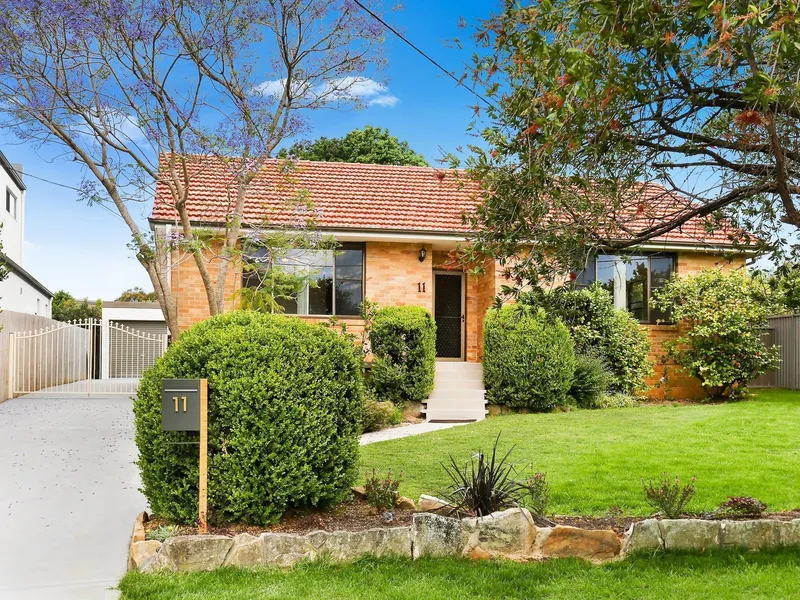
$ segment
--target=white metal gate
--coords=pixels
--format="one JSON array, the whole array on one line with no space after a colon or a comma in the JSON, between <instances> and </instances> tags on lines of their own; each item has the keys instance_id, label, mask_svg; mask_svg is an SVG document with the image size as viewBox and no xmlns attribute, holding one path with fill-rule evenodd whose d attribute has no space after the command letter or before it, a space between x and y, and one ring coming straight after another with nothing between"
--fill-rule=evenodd
<instances>
[{"instance_id":1,"label":"white metal gate","mask_svg":"<svg viewBox=\"0 0 800 600\"><path fill-rule=\"evenodd\" d=\"M47 328L24 332L10 333L9 377L13 396L32 393L49 395L133 394L137 389L139 378L166 350L168 335L144 332L114 322L88 319L57 324Z\"/></svg>"}]
</instances>

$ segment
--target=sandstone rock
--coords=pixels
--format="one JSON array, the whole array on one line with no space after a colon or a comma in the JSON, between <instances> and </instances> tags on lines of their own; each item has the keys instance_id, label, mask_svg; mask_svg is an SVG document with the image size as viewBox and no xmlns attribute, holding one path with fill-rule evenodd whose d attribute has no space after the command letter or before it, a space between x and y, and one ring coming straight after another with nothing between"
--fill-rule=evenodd
<instances>
[{"instance_id":1,"label":"sandstone rock","mask_svg":"<svg viewBox=\"0 0 800 600\"><path fill-rule=\"evenodd\" d=\"M163 543L157 557L158 561L154 560L150 563L162 569L179 572L214 570L222 565L233 543L233 539L227 536L213 535L191 535L187 536L177 536L169 538Z\"/></svg>"},{"instance_id":2,"label":"sandstone rock","mask_svg":"<svg viewBox=\"0 0 800 600\"><path fill-rule=\"evenodd\" d=\"M754 520L752 521L723 521L720 526L720 542L722 546L733 546L753 550L761 550L777 546L779 541L779 531L776 522L767 520Z\"/></svg>"},{"instance_id":3,"label":"sandstone rock","mask_svg":"<svg viewBox=\"0 0 800 600\"><path fill-rule=\"evenodd\" d=\"M450 516L456 512L456 508L451 504L432 496L422 494L420 497L418 505L418 510L422 512L429 512L439 514L437 515Z\"/></svg>"},{"instance_id":4,"label":"sandstone rock","mask_svg":"<svg viewBox=\"0 0 800 600\"><path fill-rule=\"evenodd\" d=\"M416 505L412 499L407 497L399 496L397 499L395 504L396 508L404 510L410 510L414 511L417 509Z\"/></svg>"},{"instance_id":5,"label":"sandstone rock","mask_svg":"<svg viewBox=\"0 0 800 600\"><path fill-rule=\"evenodd\" d=\"M623 551L626 554L639 551L648 552L663 550L664 545L662 540L660 527L658 519L646 519L646 520L634 523L626 534L626 539Z\"/></svg>"},{"instance_id":6,"label":"sandstone rock","mask_svg":"<svg viewBox=\"0 0 800 600\"><path fill-rule=\"evenodd\" d=\"M131 570L141 570L155 557L162 545L162 543L156 540L143 540L134 542L130 545L130 560Z\"/></svg>"},{"instance_id":7,"label":"sandstone rock","mask_svg":"<svg viewBox=\"0 0 800 600\"><path fill-rule=\"evenodd\" d=\"M780 546L789 547L796 547L800 546L800 519L795 519L788 522L777 522L778 536L778 542Z\"/></svg>"},{"instance_id":8,"label":"sandstone rock","mask_svg":"<svg viewBox=\"0 0 800 600\"><path fill-rule=\"evenodd\" d=\"M556 558L565 557L577 557L599 562L613 559L619 556L622 545L620 540L613 530L586 530L573 527L557 525L552 530L542 545L541 549L543 556Z\"/></svg>"},{"instance_id":9,"label":"sandstone rock","mask_svg":"<svg viewBox=\"0 0 800 600\"><path fill-rule=\"evenodd\" d=\"M472 548L467 552L467 556L472 560L487 560L493 558L492 554L480 548Z\"/></svg>"},{"instance_id":10,"label":"sandstone rock","mask_svg":"<svg viewBox=\"0 0 800 600\"><path fill-rule=\"evenodd\" d=\"M485 517L463 519L461 523L462 535L462 545L467 553L472 548L478 548L494 554L507 555L529 555L536 537L536 528L530 513L525 509L513 508L507 510L494 513Z\"/></svg>"},{"instance_id":11,"label":"sandstone rock","mask_svg":"<svg viewBox=\"0 0 800 600\"><path fill-rule=\"evenodd\" d=\"M685 519L677 519L673 520L664 520L660 521L661 536L666 550L685 550L702 551L719 546L720 528L720 522L716 521Z\"/></svg>"},{"instance_id":12,"label":"sandstone rock","mask_svg":"<svg viewBox=\"0 0 800 600\"><path fill-rule=\"evenodd\" d=\"M144 523L148 521L148 514L144 511L138 514L134 522L133 530L132 535L131 542L138 542L146 540L146 535L144 527Z\"/></svg>"},{"instance_id":13,"label":"sandstone rock","mask_svg":"<svg viewBox=\"0 0 800 600\"><path fill-rule=\"evenodd\" d=\"M351 492L353 493L356 498L364 499L366 496L366 494L364 486L352 486L351 488Z\"/></svg>"},{"instance_id":14,"label":"sandstone rock","mask_svg":"<svg viewBox=\"0 0 800 600\"><path fill-rule=\"evenodd\" d=\"M262 556L262 564L268 566L289 567L303 560L314 560L318 553L312 542L314 536L320 534L326 534L326 532L314 532L305 536L295 534L277 533L262 533L260 537Z\"/></svg>"},{"instance_id":15,"label":"sandstone rock","mask_svg":"<svg viewBox=\"0 0 800 600\"><path fill-rule=\"evenodd\" d=\"M346 531L328 532L314 532L308 535L308 541L315 549L317 556L324 556L333 562L343 562L355 560L362 556L367 555L378 557L393 556L411 557L411 527L397 527L396 528L378 529L350 532Z\"/></svg>"},{"instance_id":16,"label":"sandstone rock","mask_svg":"<svg viewBox=\"0 0 800 600\"><path fill-rule=\"evenodd\" d=\"M461 523L458 519L450 518L434 514L418 513L413 516L413 523L411 532L414 558L433 556L457 556L462 554Z\"/></svg>"},{"instance_id":17,"label":"sandstone rock","mask_svg":"<svg viewBox=\"0 0 800 600\"><path fill-rule=\"evenodd\" d=\"M234 537L232 545L224 561L224 566L249 567L261 566L263 560L262 545L260 538L247 533L243 533Z\"/></svg>"}]
</instances>

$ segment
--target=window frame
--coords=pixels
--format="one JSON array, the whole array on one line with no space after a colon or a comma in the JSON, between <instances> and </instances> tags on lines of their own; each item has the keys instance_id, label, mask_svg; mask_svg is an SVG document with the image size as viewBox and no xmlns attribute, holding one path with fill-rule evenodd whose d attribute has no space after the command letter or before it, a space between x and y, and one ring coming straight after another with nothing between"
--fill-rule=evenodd
<instances>
[{"instance_id":1,"label":"window frame","mask_svg":"<svg viewBox=\"0 0 800 600\"><path fill-rule=\"evenodd\" d=\"M652 319L651 301L652 297L652 280L653 272L651 265L653 257L672 259L670 278L678 272L678 252L643 251L627 255L612 254L596 254L590 257L594 267L594 275L591 282L580 284L576 283L586 270L577 273L572 286L581 289L598 283L598 256L607 256L626 257L631 259L642 258L647 258L647 273L644 308L645 318L636 320L643 325L656 325L670 323L668 319L660 323ZM614 305L618 306L616 295L616 279L615 277L612 295ZM627 292L624 298L624 308L630 315L634 314L628 307ZM622 261L625 268L624 282L627 291L627 266L629 262Z\"/></svg>"},{"instance_id":2,"label":"window frame","mask_svg":"<svg viewBox=\"0 0 800 600\"><path fill-rule=\"evenodd\" d=\"M6 212L15 220L17 220L18 204L18 196L12 191L10 187L6 187Z\"/></svg>"},{"instance_id":3,"label":"window frame","mask_svg":"<svg viewBox=\"0 0 800 600\"><path fill-rule=\"evenodd\" d=\"M337 276L336 278L336 253L343 250L360 250L361 254L361 303L366 296L365 292L366 282L366 242L338 242L337 247L333 249L333 257L331 285L331 306L332 310L331 314L319 313L294 313L284 312L285 315L309 318L328 318L332 317L343 318L360 318L360 314L351 314L341 315L337 313L336 290ZM242 277L242 286L245 287L248 279L248 272L243 270ZM348 277L345 281L357 281Z\"/></svg>"}]
</instances>

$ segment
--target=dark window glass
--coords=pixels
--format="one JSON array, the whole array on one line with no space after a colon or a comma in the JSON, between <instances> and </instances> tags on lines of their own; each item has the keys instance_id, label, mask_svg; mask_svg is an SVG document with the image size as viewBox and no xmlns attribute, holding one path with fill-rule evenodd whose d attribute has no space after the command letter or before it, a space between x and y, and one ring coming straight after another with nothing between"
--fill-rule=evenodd
<instances>
[{"instance_id":1,"label":"dark window glass","mask_svg":"<svg viewBox=\"0 0 800 600\"><path fill-rule=\"evenodd\" d=\"M335 310L337 315L346 316L357 316L359 312L359 306L363 299L364 248L363 244L344 244L336 251L335 262Z\"/></svg>"},{"instance_id":2,"label":"dark window glass","mask_svg":"<svg viewBox=\"0 0 800 600\"><path fill-rule=\"evenodd\" d=\"M315 274L316 287L308 286L308 307L307 314L312 315L333 315L333 301L332 297L333 285L333 271L332 267L324 267Z\"/></svg>"},{"instance_id":3,"label":"dark window glass","mask_svg":"<svg viewBox=\"0 0 800 600\"><path fill-rule=\"evenodd\" d=\"M337 315L348 315L355 316L359 315L359 311L360 305L363 300L363 289L361 281L347 280L341 281L337 279L336 286L336 309Z\"/></svg>"},{"instance_id":4,"label":"dark window glass","mask_svg":"<svg viewBox=\"0 0 800 600\"><path fill-rule=\"evenodd\" d=\"M620 257L612 255L600 255L597 259L597 280L600 284L602 288L609 292L613 298L614 292L614 284L616 269L616 264L620 259Z\"/></svg>"},{"instance_id":5,"label":"dark window glass","mask_svg":"<svg viewBox=\"0 0 800 600\"><path fill-rule=\"evenodd\" d=\"M6 194L6 211L14 218L16 218L16 200L16 196L7 187Z\"/></svg>"},{"instance_id":6,"label":"dark window glass","mask_svg":"<svg viewBox=\"0 0 800 600\"><path fill-rule=\"evenodd\" d=\"M674 257L670 256L650 256L650 297L652 298L653 291L660 289L664 286L671 276L674 269ZM670 321L670 315L651 305L649 318L650 322L665 321Z\"/></svg>"},{"instance_id":7,"label":"dark window glass","mask_svg":"<svg viewBox=\"0 0 800 600\"><path fill-rule=\"evenodd\" d=\"M648 295L647 291L648 269L648 259L645 257L630 257L629 261L626 265L626 307L638 320L643 321L647 319L647 305Z\"/></svg>"},{"instance_id":8,"label":"dark window glass","mask_svg":"<svg viewBox=\"0 0 800 600\"><path fill-rule=\"evenodd\" d=\"M596 257L590 257L587 261L585 270L581 271L577 276L575 283L575 287L580 289L591 286L596 280Z\"/></svg>"}]
</instances>

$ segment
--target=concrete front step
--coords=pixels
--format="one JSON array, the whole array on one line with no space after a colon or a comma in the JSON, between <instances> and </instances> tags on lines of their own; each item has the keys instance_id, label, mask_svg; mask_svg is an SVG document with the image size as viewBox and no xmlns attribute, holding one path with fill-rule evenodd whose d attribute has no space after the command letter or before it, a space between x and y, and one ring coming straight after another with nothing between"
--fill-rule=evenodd
<instances>
[{"instance_id":1,"label":"concrete front step","mask_svg":"<svg viewBox=\"0 0 800 600\"><path fill-rule=\"evenodd\" d=\"M435 421L439 422L454 421L478 421L484 419L488 411L484 410L463 409L437 409L425 409L422 411L425 415L427 421L431 422Z\"/></svg>"},{"instance_id":2,"label":"concrete front step","mask_svg":"<svg viewBox=\"0 0 800 600\"><path fill-rule=\"evenodd\" d=\"M482 365L478 363L471 363L452 361L437 361L434 388L430 397L425 403L424 413L427 421L473 421L482 420L487 413L485 406L485 393L482 380Z\"/></svg>"}]
</instances>

